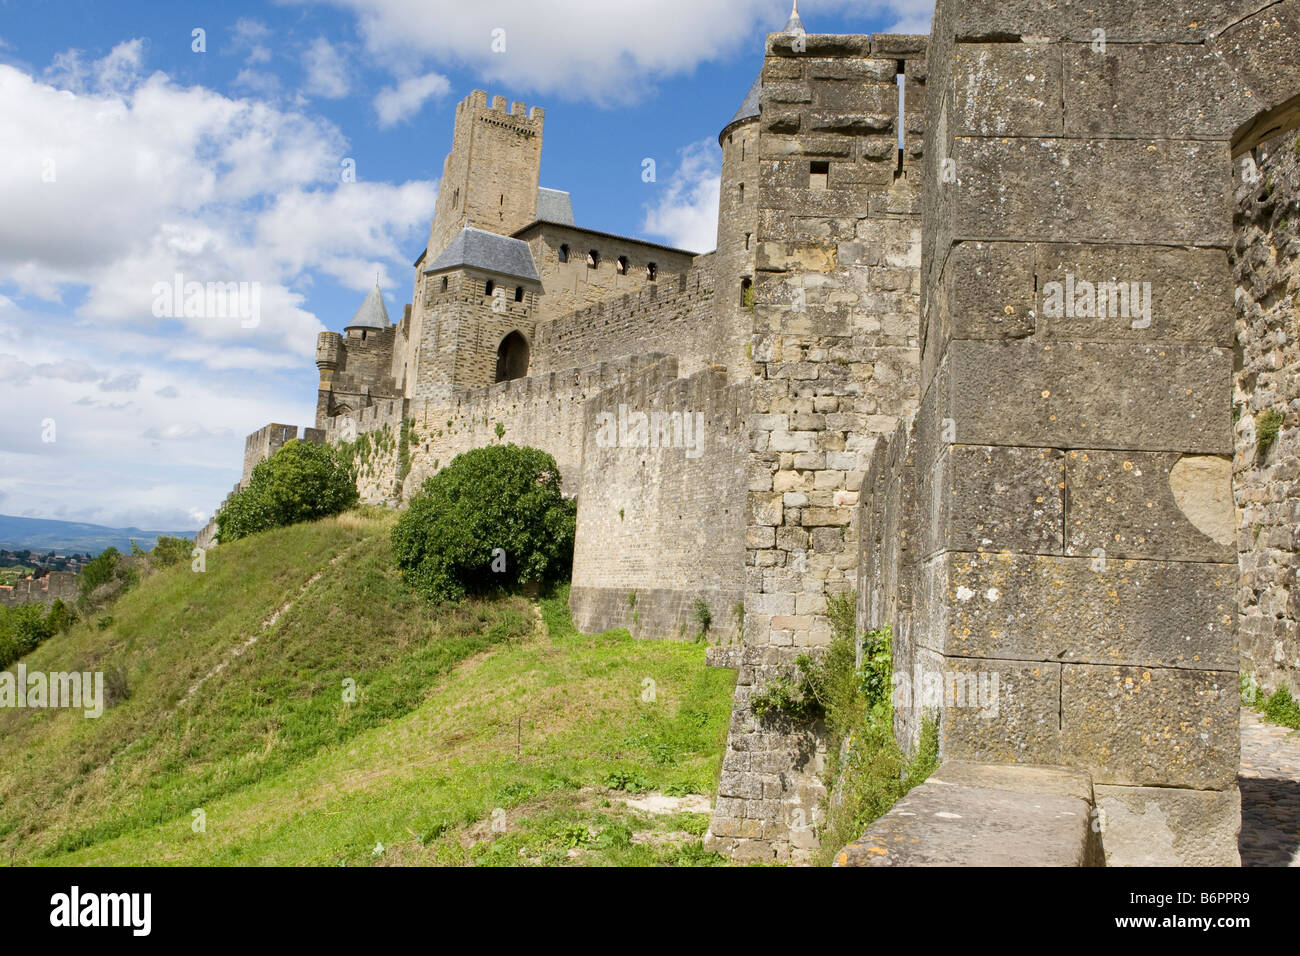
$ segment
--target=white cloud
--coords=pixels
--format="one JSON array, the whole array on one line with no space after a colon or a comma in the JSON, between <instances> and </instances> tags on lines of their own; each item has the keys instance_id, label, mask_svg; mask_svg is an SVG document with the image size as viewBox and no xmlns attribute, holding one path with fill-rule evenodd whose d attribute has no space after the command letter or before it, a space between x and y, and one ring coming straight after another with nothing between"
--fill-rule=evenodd
<instances>
[{"instance_id":1,"label":"white cloud","mask_svg":"<svg viewBox=\"0 0 1300 956\"><path fill-rule=\"evenodd\" d=\"M886 5L891 13L898 17L891 26L882 32L910 34L929 34L934 10L935 0L890 0Z\"/></svg>"},{"instance_id":2,"label":"white cloud","mask_svg":"<svg viewBox=\"0 0 1300 956\"><path fill-rule=\"evenodd\" d=\"M350 71L346 58L340 50L323 37L317 37L303 53L303 65L307 75L305 89L308 94L325 98L340 98L347 95L350 89Z\"/></svg>"},{"instance_id":3,"label":"white cloud","mask_svg":"<svg viewBox=\"0 0 1300 956\"><path fill-rule=\"evenodd\" d=\"M426 101L432 97L445 95L451 88L448 78L438 73L429 73L424 75L406 78L396 85L383 88L373 100L380 128L387 128L412 118L423 106Z\"/></svg>"},{"instance_id":4,"label":"white cloud","mask_svg":"<svg viewBox=\"0 0 1300 956\"><path fill-rule=\"evenodd\" d=\"M487 80L548 95L611 104L635 103L656 78L687 74L703 62L724 61L744 52L752 52L763 35L780 29L790 13L790 0L672 0L595 4L588 0L498 0L492 3L442 3L431 6L427 0L295 0L300 3L323 3L353 11L368 50L376 56L414 70L412 62L454 63L470 67ZM816 32L819 12L848 11L863 17L895 15L899 21L915 22L932 0L821 0L817 7L800 11L806 25ZM494 48L494 31L504 31L504 52Z\"/></svg>"},{"instance_id":5,"label":"white cloud","mask_svg":"<svg viewBox=\"0 0 1300 956\"><path fill-rule=\"evenodd\" d=\"M424 237L437 195L434 182L369 183L363 164L354 183L341 182L340 163L352 150L336 126L303 110L178 84L164 73L146 71L147 46L131 40L97 62L70 52L40 78L10 65L0 69L0 294L0 491L28 513L122 525L195 527L229 490L242 461L243 436L270 421L314 422L314 340L324 324L306 305L306 294L320 276L332 276L359 296L338 304L332 323L351 313L379 270L409 283L409 264ZM170 283L178 272L189 282L258 282L261 322L247 329L236 319L156 317L152 311L155 283ZM42 421L57 423L57 442L42 442Z\"/></svg>"},{"instance_id":6,"label":"white cloud","mask_svg":"<svg viewBox=\"0 0 1300 956\"><path fill-rule=\"evenodd\" d=\"M691 251L704 252L715 248L721 172L721 152L715 140L709 138L688 145L679 150L679 165L664 185L662 194L654 206L647 208L641 228L648 234L663 237L670 245Z\"/></svg>"}]
</instances>

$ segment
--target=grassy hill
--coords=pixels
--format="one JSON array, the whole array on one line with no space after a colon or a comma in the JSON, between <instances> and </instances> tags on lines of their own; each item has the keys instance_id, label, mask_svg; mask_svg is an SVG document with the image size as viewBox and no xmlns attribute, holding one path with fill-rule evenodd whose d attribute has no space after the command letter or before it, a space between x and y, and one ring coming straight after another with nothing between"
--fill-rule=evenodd
<instances>
[{"instance_id":1,"label":"grassy hill","mask_svg":"<svg viewBox=\"0 0 1300 956\"><path fill-rule=\"evenodd\" d=\"M410 596L390 563L391 513L355 512L240 540L209 552L205 574L182 565L151 577L116 603L106 627L88 621L46 642L25 660L28 670L102 670L114 699L98 720L70 711L0 709L0 863L73 865L210 864L690 864L723 862L699 846L720 767L734 672L705 668L703 645L634 641L623 631L585 637L572 628L564 595L534 603L510 597L436 610ZM345 681L355 681L355 702L344 701Z\"/></svg>"}]
</instances>

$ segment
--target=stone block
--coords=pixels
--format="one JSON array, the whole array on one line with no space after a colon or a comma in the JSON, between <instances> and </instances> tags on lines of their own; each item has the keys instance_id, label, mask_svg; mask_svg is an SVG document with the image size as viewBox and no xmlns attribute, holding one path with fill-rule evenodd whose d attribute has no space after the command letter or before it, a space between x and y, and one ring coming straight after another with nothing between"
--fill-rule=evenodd
<instances>
[{"instance_id":1,"label":"stone block","mask_svg":"<svg viewBox=\"0 0 1300 956\"><path fill-rule=\"evenodd\" d=\"M951 66L954 95L954 118L957 135L1058 137L1063 131L1061 49L1057 44L1034 46L1019 44L996 43L992 44L962 44L955 49Z\"/></svg>"},{"instance_id":2,"label":"stone block","mask_svg":"<svg viewBox=\"0 0 1300 956\"><path fill-rule=\"evenodd\" d=\"M1258 0L1108 0L1092 0L1082 3L1071 0L964 0L953 5L949 28L957 38L977 40L1029 37L1060 38L1090 43L1097 39L1095 31L1103 25L1107 41L1114 42L1158 41L1185 43L1201 42L1212 32L1247 16L1260 6Z\"/></svg>"},{"instance_id":3,"label":"stone block","mask_svg":"<svg viewBox=\"0 0 1300 956\"><path fill-rule=\"evenodd\" d=\"M870 826L862 838L849 844L836 857L835 866L1087 866L1100 864L1099 848L1091 830L1091 788L1086 775L1061 768L1043 767L988 766L948 760L926 781Z\"/></svg>"},{"instance_id":4,"label":"stone block","mask_svg":"<svg viewBox=\"0 0 1300 956\"><path fill-rule=\"evenodd\" d=\"M1014 342L952 341L948 351L951 378L949 408L937 408L935 427L946 417L954 422L959 440L968 444L1025 445L1064 448L1131 448L1217 455L1231 453L1231 353L1225 350L1187 346L1127 346L1115 344L1041 344L1032 341Z\"/></svg>"},{"instance_id":5,"label":"stone block","mask_svg":"<svg viewBox=\"0 0 1300 956\"><path fill-rule=\"evenodd\" d=\"M1226 63L1203 45L1157 44L1107 44L1104 51L1090 44L1065 44L1064 57L1065 135L1075 138L1122 135L1184 139L1201 138L1230 139L1235 130L1259 111L1261 105L1247 86Z\"/></svg>"},{"instance_id":6,"label":"stone block","mask_svg":"<svg viewBox=\"0 0 1300 956\"><path fill-rule=\"evenodd\" d=\"M1204 866L1239 867L1238 839L1241 821L1241 796L1237 787L1219 791L1098 785L1095 789L1106 866L1150 866L1173 867Z\"/></svg>"},{"instance_id":7,"label":"stone block","mask_svg":"<svg viewBox=\"0 0 1300 956\"><path fill-rule=\"evenodd\" d=\"M940 551L1062 553L1062 525L1064 517L1064 463L1061 451L1045 448L952 445L942 452L933 470L923 475L918 500L929 516L922 524L920 554L927 555Z\"/></svg>"},{"instance_id":8,"label":"stone block","mask_svg":"<svg viewBox=\"0 0 1300 956\"><path fill-rule=\"evenodd\" d=\"M1227 143L1165 140L957 138L953 144L957 178L952 228L958 238L1010 237L1048 241L1117 241L1228 246L1232 240L1230 157Z\"/></svg>"},{"instance_id":9,"label":"stone block","mask_svg":"<svg viewBox=\"0 0 1300 956\"><path fill-rule=\"evenodd\" d=\"M949 553L923 563L918 569L920 594L915 609L917 625L926 636L927 645L946 654L974 659L1045 660L1102 664L1130 664L1224 671L1237 668L1234 629L1236 564L1107 560L1103 566L1095 559L1033 555Z\"/></svg>"},{"instance_id":10,"label":"stone block","mask_svg":"<svg viewBox=\"0 0 1300 956\"><path fill-rule=\"evenodd\" d=\"M1055 340L1130 343L1160 342L1233 348L1235 341L1235 316L1232 308L1233 282L1226 251L1219 249L1170 248L1162 246L1047 244L1037 247L1037 315L1045 337Z\"/></svg>"},{"instance_id":11,"label":"stone block","mask_svg":"<svg viewBox=\"0 0 1300 956\"><path fill-rule=\"evenodd\" d=\"M1066 528L1067 554L1092 555L1101 548L1106 558L1149 558L1228 563L1236 560L1235 535L1236 521L1232 493L1232 464L1228 458L1162 453L1100 451L1070 451L1066 457L1066 483L1069 501L1069 516Z\"/></svg>"},{"instance_id":12,"label":"stone block","mask_svg":"<svg viewBox=\"0 0 1300 956\"><path fill-rule=\"evenodd\" d=\"M1090 771L1096 784L1212 789L1233 786L1239 764L1239 679L1237 671L1211 671L1132 666L1116 667L1068 664L1062 667L1060 696L1061 732L1060 752L1064 762Z\"/></svg>"}]
</instances>

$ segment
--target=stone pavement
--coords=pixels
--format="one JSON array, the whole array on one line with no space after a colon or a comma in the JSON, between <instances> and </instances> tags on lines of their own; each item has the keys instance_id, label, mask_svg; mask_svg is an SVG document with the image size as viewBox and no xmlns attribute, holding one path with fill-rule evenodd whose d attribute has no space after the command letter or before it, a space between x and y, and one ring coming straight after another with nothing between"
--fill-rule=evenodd
<instances>
[{"instance_id":1,"label":"stone pavement","mask_svg":"<svg viewBox=\"0 0 1300 956\"><path fill-rule=\"evenodd\" d=\"M1242 866L1300 866L1300 733L1265 721L1256 711L1243 707L1241 713L1241 767L1239 775L1242 807L1242 823L1239 845Z\"/></svg>"}]
</instances>

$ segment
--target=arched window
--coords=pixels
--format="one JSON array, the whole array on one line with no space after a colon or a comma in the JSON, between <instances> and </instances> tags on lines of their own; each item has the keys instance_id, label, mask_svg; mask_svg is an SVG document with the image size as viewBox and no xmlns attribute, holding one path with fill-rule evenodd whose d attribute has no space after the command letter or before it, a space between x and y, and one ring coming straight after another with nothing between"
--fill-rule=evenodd
<instances>
[{"instance_id":1,"label":"arched window","mask_svg":"<svg viewBox=\"0 0 1300 956\"><path fill-rule=\"evenodd\" d=\"M616 272L620 275L626 275L627 273L629 263L626 256L621 256L617 259L616 268Z\"/></svg>"},{"instance_id":2,"label":"arched window","mask_svg":"<svg viewBox=\"0 0 1300 956\"><path fill-rule=\"evenodd\" d=\"M367 336L367 332L364 330L362 330L361 335L361 341L365 341Z\"/></svg>"},{"instance_id":3,"label":"arched window","mask_svg":"<svg viewBox=\"0 0 1300 956\"><path fill-rule=\"evenodd\" d=\"M653 262L647 264L646 270L647 280L650 281L655 281L657 278L657 264Z\"/></svg>"},{"instance_id":4,"label":"arched window","mask_svg":"<svg viewBox=\"0 0 1300 956\"><path fill-rule=\"evenodd\" d=\"M752 311L754 304L754 299L753 284L751 279L747 277L742 279L741 288L741 303L743 307Z\"/></svg>"},{"instance_id":5,"label":"arched window","mask_svg":"<svg viewBox=\"0 0 1300 956\"><path fill-rule=\"evenodd\" d=\"M600 261L600 255L598 251L594 250L590 250L587 257L587 263L588 267L594 269L598 268Z\"/></svg>"},{"instance_id":6,"label":"arched window","mask_svg":"<svg viewBox=\"0 0 1300 956\"><path fill-rule=\"evenodd\" d=\"M514 301L517 302L523 302L523 290L522 286L517 286L515 290Z\"/></svg>"},{"instance_id":7,"label":"arched window","mask_svg":"<svg viewBox=\"0 0 1300 956\"><path fill-rule=\"evenodd\" d=\"M529 347L527 341L517 329L505 336L499 345L497 352L496 383L525 377L528 373L529 357Z\"/></svg>"},{"instance_id":8,"label":"arched window","mask_svg":"<svg viewBox=\"0 0 1300 956\"><path fill-rule=\"evenodd\" d=\"M559 248L559 262L566 263L569 261L569 246L566 244L562 244Z\"/></svg>"},{"instance_id":9,"label":"arched window","mask_svg":"<svg viewBox=\"0 0 1300 956\"><path fill-rule=\"evenodd\" d=\"M738 185L738 198L740 202L744 202L744 197L745 187L743 182Z\"/></svg>"},{"instance_id":10,"label":"arched window","mask_svg":"<svg viewBox=\"0 0 1300 956\"><path fill-rule=\"evenodd\" d=\"M441 291L447 291L448 287L448 278L444 276L441 281Z\"/></svg>"},{"instance_id":11,"label":"arched window","mask_svg":"<svg viewBox=\"0 0 1300 956\"><path fill-rule=\"evenodd\" d=\"M495 288L494 280L487 280L485 284L485 295L492 296Z\"/></svg>"}]
</instances>

